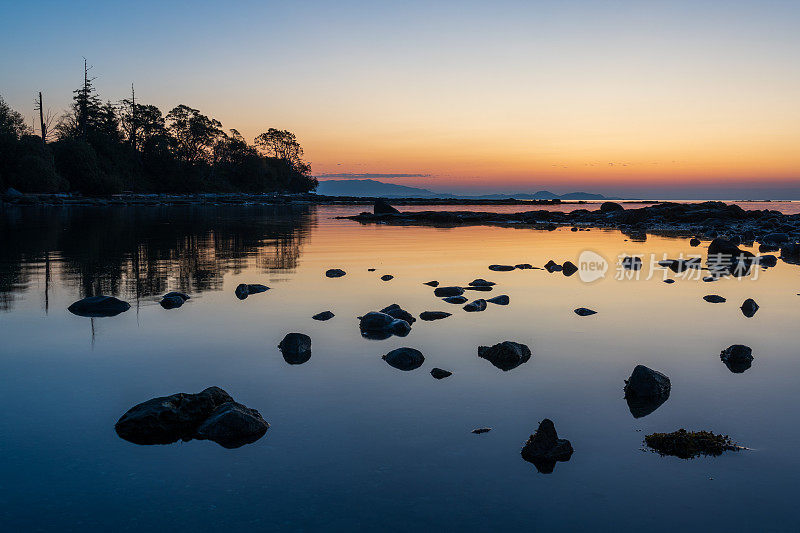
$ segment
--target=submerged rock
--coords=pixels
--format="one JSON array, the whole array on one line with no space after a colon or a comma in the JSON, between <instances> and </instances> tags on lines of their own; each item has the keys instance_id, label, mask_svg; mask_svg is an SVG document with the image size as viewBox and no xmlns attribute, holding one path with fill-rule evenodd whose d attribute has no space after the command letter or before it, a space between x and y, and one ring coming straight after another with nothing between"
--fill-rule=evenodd
<instances>
[{"instance_id":1,"label":"submerged rock","mask_svg":"<svg viewBox=\"0 0 800 533\"><path fill-rule=\"evenodd\" d=\"M130 408L116 423L115 430L120 437L136 444L144 445L173 443L179 440L204 439L211 440L225 447L232 448L256 441L266 433L269 425L256 410L247 408L235 402L227 392L217 387L210 387L197 394L178 393L170 396L154 398Z\"/></svg>"},{"instance_id":2,"label":"submerged rock","mask_svg":"<svg viewBox=\"0 0 800 533\"><path fill-rule=\"evenodd\" d=\"M395 303L380 310L381 313L387 314L396 319L404 320L409 324L413 324L416 320L412 314L405 310Z\"/></svg>"},{"instance_id":3,"label":"submerged rock","mask_svg":"<svg viewBox=\"0 0 800 533\"><path fill-rule=\"evenodd\" d=\"M94 318L97 317L112 317L117 315L130 309L130 304L115 297L100 295L87 297L75 302L68 307L68 311L78 316Z\"/></svg>"},{"instance_id":4,"label":"submerged rock","mask_svg":"<svg viewBox=\"0 0 800 533\"><path fill-rule=\"evenodd\" d=\"M504 265L495 264L488 266L489 270L496 271L511 271L515 269L515 267L511 265Z\"/></svg>"},{"instance_id":5,"label":"submerged rock","mask_svg":"<svg viewBox=\"0 0 800 533\"><path fill-rule=\"evenodd\" d=\"M701 244L701 240L695 237L694 237L689 240L690 246L695 247L699 246Z\"/></svg>"},{"instance_id":6,"label":"submerged rock","mask_svg":"<svg viewBox=\"0 0 800 533\"><path fill-rule=\"evenodd\" d=\"M524 344L511 341L504 341L490 347L482 346L478 346L478 357L485 359L497 368L507 372L527 362L531 357L532 353L528 346Z\"/></svg>"},{"instance_id":7,"label":"submerged rock","mask_svg":"<svg viewBox=\"0 0 800 533\"><path fill-rule=\"evenodd\" d=\"M262 293L267 291L270 288L261 284L239 284L235 290L235 294L238 299L242 300L246 299L249 295L254 294Z\"/></svg>"},{"instance_id":8,"label":"submerged rock","mask_svg":"<svg viewBox=\"0 0 800 533\"><path fill-rule=\"evenodd\" d=\"M444 298L443 297L443 301L447 303L454 304L462 304L466 302L467 302L467 298L463 296L452 296Z\"/></svg>"},{"instance_id":9,"label":"submerged rock","mask_svg":"<svg viewBox=\"0 0 800 533\"><path fill-rule=\"evenodd\" d=\"M458 296L463 295L464 291L463 287L451 286L446 286L444 287L437 287L434 291L434 295L438 297L445 297Z\"/></svg>"},{"instance_id":10,"label":"submerged rock","mask_svg":"<svg viewBox=\"0 0 800 533\"><path fill-rule=\"evenodd\" d=\"M481 278L477 278L468 284L469 286L474 287L491 287L497 284L495 283Z\"/></svg>"},{"instance_id":11,"label":"submerged rock","mask_svg":"<svg viewBox=\"0 0 800 533\"><path fill-rule=\"evenodd\" d=\"M181 307L190 297L184 293L174 291L166 294L161 298L160 305L165 309L172 309Z\"/></svg>"},{"instance_id":12,"label":"submerged rock","mask_svg":"<svg viewBox=\"0 0 800 533\"><path fill-rule=\"evenodd\" d=\"M568 277L573 275L578 271L578 267L573 263L569 261L565 261L561 267L563 275Z\"/></svg>"},{"instance_id":13,"label":"submerged rock","mask_svg":"<svg viewBox=\"0 0 800 533\"><path fill-rule=\"evenodd\" d=\"M329 311L324 311L315 315L312 316L312 319L320 321L326 321L334 317L334 313L328 310Z\"/></svg>"},{"instance_id":14,"label":"submerged rock","mask_svg":"<svg viewBox=\"0 0 800 533\"><path fill-rule=\"evenodd\" d=\"M487 299L487 303L488 302L498 305L507 305L510 303L510 299L508 295L499 295L492 298Z\"/></svg>"},{"instance_id":15,"label":"submerged rock","mask_svg":"<svg viewBox=\"0 0 800 533\"><path fill-rule=\"evenodd\" d=\"M703 300L710 303L722 303L727 302L725 298L719 295L711 294L712 295L707 295L703 297Z\"/></svg>"},{"instance_id":16,"label":"submerged rock","mask_svg":"<svg viewBox=\"0 0 800 533\"><path fill-rule=\"evenodd\" d=\"M286 362L290 364L302 364L306 362L310 359L312 342L310 336L300 333L288 333L278 346Z\"/></svg>"},{"instance_id":17,"label":"submerged rock","mask_svg":"<svg viewBox=\"0 0 800 533\"><path fill-rule=\"evenodd\" d=\"M552 260L550 260L544 265L544 269L551 273L563 270L563 267Z\"/></svg>"},{"instance_id":18,"label":"submerged rock","mask_svg":"<svg viewBox=\"0 0 800 533\"><path fill-rule=\"evenodd\" d=\"M443 319L452 315L451 313L440 311L425 311L419 314L420 320L427 321L433 321Z\"/></svg>"},{"instance_id":19,"label":"submerged rock","mask_svg":"<svg viewBox=\"0 0 800 533\"><path fill-rule=\"evenodd\" d=\"M751 367L754 358L752 354L752 349L745 345L735 344L737 345L732 345L721 352L720 358L730 371L734 373L742 373Z\"/></svg>"},{"instance_id":20,"label":"submerged rock","mask_svg":"<svg viewBox=\"0 0 800 533\"><path fill-rule=\"evenodd\" d=\"M775 267L777 264L777 256L770 254L765 254L758 256L757 261L759 265L766 268Z\"/></svg>"},{"instance_id":21,"label":"submerged rock","mask_svg":"<svg viewBox=\"0 0 800 533\"><path fill-rule=\"evenodd\" d=\"M435 379L440 380L448 377L452 375L452 372L438 368L433 368L430 373Z\"/></svg>"},{"instance_id":22,"label":"submerged rock","mask_svg":"<svg viewBox=\"0 0 800 533\"><path fill-rule=\"evenodd\" d=\"M748 298L742 303L741 310L744 316L748 318L752 318L756 313L759 308L758 304L752 298Z\"/></svg>"},{"instance_id":23,"label":"submerged rock","mask_svg":"<svg viewBox=\"0 0 800 533\"><path fill-rule=\"evenodd\" d=\"M670 379L665 375L642 365L636 365L629 379L625 380L624 393L631 414L636 418L641 418L653 412L669 398L671 387Z\"/></svg>"},{"instance_id":24,"label":"submerged rock","mask_svg":"<svg viewBox=\"0 0 800 533\"><path fill-rule=\"evenodd\" d=\"M346 275L346 271L339 269L330 269L325 272L326 277L331 278L336 278L341 277Z\"/></svg>"},{"instance_id":25,"label":"submerged rock","mask_svg":"<svg viewBox=\"0 0 800 533\"><path fill-rule=\"evenodd\" d=\"M582 307L574 310L574 313L580 316L589 316L597 313L596 311L586 308Z\"/></svg>"},{"instance_id":26,"label":"submerged rock","mask_svg":"<svg viewBox=\"0 0 800 533\"><path fill-rule=\"evenodd\" d=\"M642 269L642 260L640 257L630 256L626 256L621 259L621 264L624 269L637 271Z\"/></svg>"},{"instance_id":27,"label":"submerged rock","mask_svg":"<svg viewBox=\"0 0 800 533\"><path fill-rule=\"evenodd\" d=\"M232 449L255 442L265 434L269 426L257 410L249 408L236 402L228 402L218 406L197 429L195 435L195 439L210 440L226 448Z\"/></svg>"},{"instance_id":28,"label":"submerged rock","mask_svg":"<svg viewBox=\"0 0 800 533\"><path fill-rule=\"evenodd\" d=\"M482 434L490 432L492 428L486 427L480 427L482 428L477 428L472 430L471 433L476 434Z\"/></svg>"},{"instance_id":29,"label":"submerged rock","mask_svg":"<svg viewBox=\"0 0 800 533\"><path fill-rule=\"evenodd\" d=\"M400 214L400 211L394 207L390 205L386 199L379 198L375 201L373 210L374 214L378 215L393 214Z\"/></svg>"},{"instance_id":30,"label":"submerged rock","mask_svg":"<svg viewBox=\"0 0 800 533\"><path fill-rule=\"evenodd\" d=\"M486 300L482 299L478 299L469 303L462 308L468 312L479 312L485 310L487 306Z\"/></svg>"},{"instance_id":31,"label":"submerged rock","mask_svg":"<svg viewBox=\"0 0 800 533\"><path fill-rule=\"evenodd\" d=\"M669 284L675 283L675 280L671 278L667 278L669 279L664 279L663 282Z\"/></svg>"},{"instance_id":32,"label":"submerged rock","mask_svg":"<svg viewBox=\"0 0 800 533\"><path fill-rule=\"evenodd\" d=\"M390 366L403 371L409 371L419 368L424 362L424 357L422 353L414 348L403 347L391 351L383 356L382 357Z\"/></svg>"},{"instance_id":33,"label":"submerged rock","mask_svg":"<svg viewBox=\"0 0 800 533\"><path fill-rule=\"evenodd\" d=\"M523 459L534 464L538 472L543 473L553 473L556 461L569 461L573 453L573 449L569 440L563 439L559 439L556 430L552 421L548 419L544 419L540 423L538 428L535 433L531 435L523 447L521 453Z\"/></svg>"},{"instance_id":34,"label":"submerged rock","mask_svg":"<svg viewBox=\"0 0 800 533\"><path fill-rule=\"evenodd\" d=\"M433 281L425 282L424 285L425 285L433 287L438 287L439 283L438 281L432 280Z\"/></svg>"},{"instance_id":35,"label":"submerged rock","mask_svg":"<svg viewBox=\"0 0 800 533\"><path fill-rule=\"evenodd\" d=\"M359 318L360 322L359 326L362 336L372 339L379 340L388 338L392 335L405 336L410 332L411 328L410 324L403 320L397 319L385 313L379 312L370 312Z\"/></svg>"},{"instance_id":36,"label":"submerged rock","mask_svg":"<svg viewBox=\"0 0 800 533\"><path fill-rule=\"evenodd\" d=\"M381 279L383 281L389 281L393 279L394 277L393 275L389 275L388 274L381 276L380 280Z\"/></svg>"},{"instance_id":37,"label":"submerged rock","mask_svg":"<svg viewBox=\"0 0 800 533\"><path fill-rule=\"evenodd\" d=\"M719 456L725 451L735 451L741 449L726 435L718 435L708 431L688 432L684 428L671 433L655 433L645 436L646 445L662 455L674 456L684 459L689 459L703 455L712 456Z\"/></svg>"},{"instance_id":38,"label":"submerged rock","mask_svg":"<svg viewBox=\"0 0 800 533\"><path fill-rule=\"evenodd\" d=\"M519 270L528 269L534 269L534 268L531 264L525 263L520 263L522 264L518 264L514 265L515 269L521 269Z\"/></svg>"}]
</instances>

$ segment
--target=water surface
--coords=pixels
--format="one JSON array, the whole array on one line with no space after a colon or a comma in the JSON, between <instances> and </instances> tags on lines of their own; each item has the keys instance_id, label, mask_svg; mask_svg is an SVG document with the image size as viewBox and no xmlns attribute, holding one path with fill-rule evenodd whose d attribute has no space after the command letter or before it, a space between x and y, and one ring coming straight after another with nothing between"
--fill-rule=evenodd
<instances>
[{"instance_id":1,"label":"water surface","mask_svg":"<svg viewBox=\"0 0 800 533\"><path fill-rule=\"evenodd\" d=\"M652 237L638 243L615 231L548 231L494 227L436 228L366 226L332 216L362 211L362 207L297 207L10 209L0 212L0 372L4 377L0 423L0 519L7 530L78 531L194 529L373 530L629 530L790 531L797 525L793 505L799 461L796 451L800 329L796 328L800 269L782 262L753 279L662 283L662 270L650 280L616 280L613 264L605 280L589 283L540 270L488 271L488 264L576 260L583 250L593 250L613 262L619 254L645 254L644 278L648 276L651 256L701 253L684 239ZM264 439L231 451L206 441L142 447L117 438L113 424L130 406L156 396L199 391L213 384L222 387L242 403L259 410L271 426ZM682 428L724 432L752 450L687 461L641 450L644 433ZM393 303L412 311L445 310L454 315L438 322L415 322L409 337L372 341L361 338L355 317ZM623 399L623 381L639 362L671 377L672 396L651 415L635 419ZM545 416L572 442L576 453L547 476L519 457L521 446ZM491 293L468 293L475 297L509 294L512 304L472 314L438 300L424 281L462 285L480 276L498 283ZM477 347L509 339L529 344L534 354L529 362L506 373L477 357ZM89 319L71 315L65 307L82 296L114 293L132 304L132 310L113 318ZM276 346L292 330L312 336L313 356L303 365L287 365ZM380 356L401 345L417 348L427 356L421 369L405 373L387 365ZM736 375L720 362L719 351L735 343L751 345L755 358L751 369ZM182 308L168 311L158 305L158 295L177 288L193 295ZM238 283L265 283L272 290L239 301L233 293ZM754 318L745 318L737 307L750 296L762 306ZM436 365L455 374L438 382L428 372ZM712 292L727 297L727 304L707 304L701 297ZM571 311L578 306L596 309L599 314L581 319ZM335 266L349 272L344 278L327 279L324 271ZM330 308L337 316L320 323L309 317ZM469 432L484 425L494 429L480 436Z\"/></svg>"}]
</instances>

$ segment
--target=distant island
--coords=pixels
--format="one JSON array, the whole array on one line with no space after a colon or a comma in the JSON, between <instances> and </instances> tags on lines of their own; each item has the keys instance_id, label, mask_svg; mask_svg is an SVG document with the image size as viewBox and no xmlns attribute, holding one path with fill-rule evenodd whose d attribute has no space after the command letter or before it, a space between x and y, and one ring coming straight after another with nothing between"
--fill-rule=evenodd
<instances>
[{"instance_id":1,"label":"distant island","mask_svg":"<svg viewBox=\"0 0 800 533\"><path fill-rule=\"evenodd\" d=\"M311 167L303 158L303 150L293 133L270 127L249 144L236 129L224 130L220 122L186 105L178 105L164 115L158 107L137 102L132 85L130 98L114 103L101 101L89 76L89 68L84 63L83 84L75 90L71 107L60 118L45 112L42 92L37 96L38 134L26 124L21 114L10 108L0 96L0 191L12 189L26 193L78 193L89 196L107 196L127 191L137 193L262 192L307 192L316 189L317 180L310 175Z\"/></svg>"},{"instance_id":2,"label":"distant island","mask_svg":"<svg viewBox=\"0 0 800 533\"><path fill-rule=\"evenodd\" d=\"M444 199L470 199L497 200L513 198L519 200L598 200L621 199L592 193L582 192L574 192L560 195L547 191L539 191L532 193L521 192L500 194L500 193L477 195L461 195L431 191L431 190L383 182L372 179L330 179L320 181L316 190L318 194L330 196L351 196L397 198Z\"/></svg>"}]
</instances>

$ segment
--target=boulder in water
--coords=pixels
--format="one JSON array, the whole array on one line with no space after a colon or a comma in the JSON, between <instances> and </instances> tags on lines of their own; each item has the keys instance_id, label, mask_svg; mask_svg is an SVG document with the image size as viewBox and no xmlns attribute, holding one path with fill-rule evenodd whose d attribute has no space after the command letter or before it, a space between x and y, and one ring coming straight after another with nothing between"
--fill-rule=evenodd
<instances>
[{"instance_id":1,"label":"boulder in water","mask_svg":"<svg viewBox=\"0 0 800 533\"><path fill-rule=\"evenodd\" d=\"M419 368L424 362L424 356L420 351L412 348L402 347L391 351L382 357L389 365L399 370L408 371Z\"/></svg>"},{"instance_id":2,"label":"boulder in water","mask_svg":"<svg viewBox=\"0 0 800 533\"><path fill-rule=\"evenodd\" d=\"M573 449L569 440L563 439L559 439L556 430L552 421L548 419L544 419L540 423L538 428L535 433L531 435L523 447L521 453L523 459L533 464L540 473L553 473L556 461L568 461L573 453Z\"/></svg>"},{"instance_id":3,"label":"boulder in water","mask_svg":"<svg viewBox=\"0 0 800 533\"><path fill-rule=\"evenodd\" d=\"M75 302L67 308L72 313L79 316L92 318L99 317L112 317L117 315L130 309L130 304L115 297L111 296L98 295L87 297Z\"/></svg>"},{"instance_id":4,"label":"boulder in water","mask_svg":"<svg viewBox=\"0 0 800 533\"><path fill-rule=\"evenodd\" d=\"M478 346L478 357L485 359L498 368L504 371L509 371L525 363L530 359L532 354L530 349L524 344L511 341L504 341L490 347L482 346Z\"/></svg>"},{"instance_id":5,"label":"boulder in water","mask_svg":"<svg viewBox=\"0 0 800 533\"><path fill-rule=\"evenodd\" d=\"M337 278L342 277L346 275L345 271L341 269L328 269L325 274L327 278Z\"/></svg>"},{"instance_id":6,"label":"boulder in water","mask_svg":"<svg viewBox=\"0 0 800 533\"><path fill-rule=\"evenodd\" d=\"M578 267L570 261L566 261L562 264L561 268L563 275L568 277L573 275L578 271Z\"/></svg>"},{"instance_id":7,"label":"boulder in water","mask_svg":"<svg viewBox=\"0 0 800 533\"><path fill-rule=\"evenodd\" d=\"M410 324L403 320L395 318L385 313L372 311L359 318L360 322L359 327L363 337L376 340L382 340L388 338L393 335L401 336L405 336L410 332L411 328Z\"/></svg>"},{"instance_id":8,"label":"boulder in water","mask_svg":"<svg viewBox=\"0 0 800 533\"><path fill-rule=\"evenodd\" d=\"M310 359L312 343L311 339L308 335L300 333L288 333L278 346L286 362L290 364L301 364L306 362Z\"/></svg>"},{"instance_id":9,"label":"boulder in water","mask_svg":"<svg viewBox=\"0 0 800 533\"><path fill-rule=\"evenodd\" d=\"M380 310L381 313L385 313L396 319L404 320L409 324L413 324L416 320L412 314L405 310L395 303Z\"/></svg>"},{"instance_id":10,"label":"boulder in water","mask_svg":"<svg viewBox=\"0 0 800 533\"><path fill-rule=\"evenodd\" d=\"M589 316L597 313L596 311L583 307L574 310L575 314L576 314L583 317L584 316Z\"/></svg>"},{"instance_id":11,"label":"boulder in water","mask_svg":"<svg viewBox=\"0 0 800 533\"><path fill-rule=\"evenodd\" d=\"M383 281L389 281L393 279L394 277L393 275L389 275L388 274L381 276L380 280L381 279Z\"/></svg>"},{"instance_id":12,"label":"boulder in water","mask_svg":"<svg viewBox=\"0 0 800 533\"><path fill-rule=\"evenodd\" d=\"M721 352L720 357L722 361L732 373L742 373L751 367L754 358L752 354L752 349L746 345L735 344L727 348Z\"/></svg>"},{"instance_id":13,"label":"boulder in water","mask_svg":"<svg viewBox=\"0 0 800 533\"><path fill-rule=\"evenodd\" d=\"M722 303L727 302L725 298L719 295L711 294L712 295L707 295L703 297L703 300L710 303Z\"/></svg>"},{"instance_id":14,"label":"boulder in water","mask_svg":"<svg viewBox=\"0 0 800 533\"><path fill-rule=\"evenodd\" d=\"M474 287L490 287L496 285L496 283L481 278L477 278L468 284L469 286Z\"/></svg>"},{"instance_id":15,"label":"boulder in water","mask_svg":"<svg viewBox=\"0 0 800 533\"><path fill-rule=\"evenodd\" d=\"M487 306L486 300L482 299L478 299L469 303L462 308L468 312L477 312L484 311Z\"/></svg>"},{"instance_id":16,"label":"boulder in water","mask_svg":"<svg viewBox=\"0 0 800 533\"><path fill-rule=\"evenodd\" d=\"M386 199L379 198L375 202L373 210L375 215L396 214L400 214L400 211L394 207L390 205Z\"/></svg>"},{"instance_id":17,"label":"boulder in water","mask_svg":"<svg viewBox=\"0 0 800 533\"><path fill-rule=\"evenodd\" d=\"M665 375L642 365L636 365L629 379L625 381L624 392L630 411L635 418L640 418L653 412L669 398L671 387L670 379Z\"/></svg>"},{"instance_id":18,"label":"boulder in water","mask_svg":"<svg viewBox=\"0 0 800 533\"><path fill-rule=\"evenodd\" d=\"M463 287L451 286L446 286L444 287L437 287L434 291L434 295L438 297L445 297L458 296L463 295L464 291Z\"/></svg>"},{"instance_id":19,"label":"boulder in water","mask_svg":"<svg viewBox=\"0 0 800 533\"><path fill-rule=\"evenodd\" d=\"M447 303L454 304L462 304L466 302L467 302L467 298L463 296L452 296L444 298L443 297L443 301Z\"/></svg>"},{"instance_id":20,"label":"boulder in water","mask_svg":"<svg viewBox=\"0 0 800 533\"><path fill-rule=\"evenodd\" d=\"M232 449L255 442L265 434L269 426L257 410L249 408L236 402L231 401L218 406L197 429L193 438L201 440L210 440L226 448Z\"/></svg>"},{"instance_id":21,"label":"boulder in water","mask_svg":"<svg viewBox=\"0 0 800 533\"><path fill-rule=\"evenodd\" d=\"M447 317L451 316L451 313L440 311L425 311L419 314L420 320L427 321L433 321L443 319Z\"/></svg>"},{"instance_id":22,"label":"boulder in water","mask_svg":"<svg viewBox=\"0 0 800 533\"><path fill-rule=\"evenodd\" d=\"M326 321L334 317L334 313L328 310L329 311L324 311L315 315L312 316L312 319L320 321Z\"/></svg>"},{"instance_id":23,"label":"boulder in water","mask_svg":"<svg viewBox=\"0 0 800 533\"><path fill-rule=\"evenodd\" d=\"M425 285L433 287L438 287L439 283L438 281L434 280L430 281L423 284Z\"/></svg>"},{"instance_id":24,"label":"boulder in water","mask_svg":"<svg viewBox=\"0 0 800 533\"><path fill-rule=\"evenodd\" d=\"M435 379L440 380L448 377L452 375L452 372L438 368L433 368L430 373Z\"/></svg>"},{"instance_id":25,"label":"boulder in water","mask_svg":"<svg viewBox=\"0 0 800 533\"><path fill-rule=\"evenodd\" d=\"M748 298L742 303L741 310L744 316L748 318L752 318L756 313L759 308L758 304L752 298Z\"/></svg>"},{"instance_id":26,"label":"boulder in water","mask_svg":"<svg viewBox=\"0 0 800 533\"><path fill-rule=\"evenodd\" d=\"M609 201L601 203L600 210L602 213L606 213L625 210L620 203Z\"/></svg>"},{"instance_id":27,"label":"boulder in water","mask_svg":"<svg viewBox=\"0 0 800 533\"><path fill-rule=\"evenodd\" d=\"M488 302L498 305L507 305L511 302L509 296L505 295L499 295L492 298L487 299L487 303Z\"/></svg>"}]
</instances>

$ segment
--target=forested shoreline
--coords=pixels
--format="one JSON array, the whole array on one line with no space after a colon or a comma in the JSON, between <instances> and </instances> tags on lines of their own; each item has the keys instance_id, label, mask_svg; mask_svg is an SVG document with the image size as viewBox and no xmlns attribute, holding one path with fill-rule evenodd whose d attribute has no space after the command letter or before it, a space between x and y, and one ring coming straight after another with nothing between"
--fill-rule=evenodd
<instances>
[{"instance_id":1,"label":"forested shoreline","mask_svg":"<svg viewBox=\"0 0 800 533\"><path fill-rule=\"evenodd\" d=\"M256 137L251 145L236 129L224 130L220 122L186 105L178 105L165 114L156 106L137 102L132 86L130 97L115 103L101 100L84 65L84 82L74 93L70 108L57 118L44 111L41 92L37 99L38 124L32 127L26 123L22 115L9 107L0 94L0 192L12 187L24 193L46 193L69 192L92 196L105 196L124 192L149 193L247 192L307 192L316 189L317 180L310 175L311 167L303 158L303 149L292 132L271 128Z\"/></svg>"}]
</instances>

